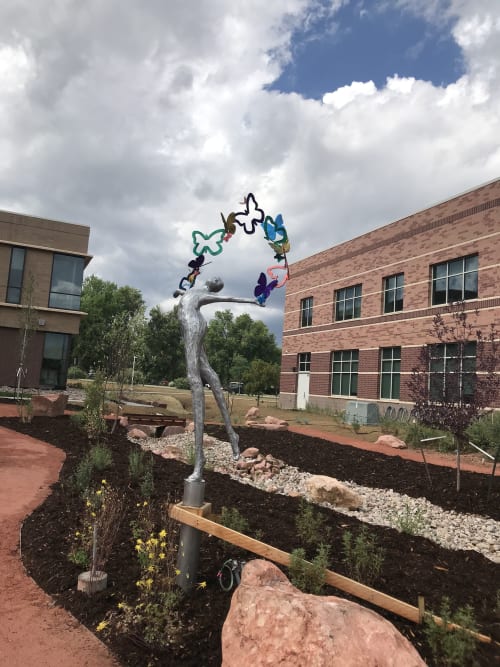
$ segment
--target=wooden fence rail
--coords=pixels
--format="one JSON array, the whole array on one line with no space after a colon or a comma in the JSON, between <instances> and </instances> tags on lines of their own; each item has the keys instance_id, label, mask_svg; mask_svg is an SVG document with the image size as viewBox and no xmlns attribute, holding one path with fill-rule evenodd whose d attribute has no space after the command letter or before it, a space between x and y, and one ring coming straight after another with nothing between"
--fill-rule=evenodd
<instances>
[{"instance_id":1,"label":"wooden fence rail","mask_svg":"<svg viewBox=\"0 0 500 667\"><path fill-rule=\"evenodd\" d=\"M221 525L203 516L203 508L191 508L178 504L169 506L169 516L182 523L202 531L262 557L285 566L289 567L291 557L289 553ZM329 570L326 570L325 581L329 585L418 624L422 622L424 612L423 605L416 607L376 590L361 583ZM491 643L493 639L483 634L467 631L479 641L486 643ZM444 622L440 617L433 615L434 621L441 626ZM448 624L448 629L461 629L455 624ZM206 504L206 509L210 513L210 505Z\"/></svg>"}]
</instances>

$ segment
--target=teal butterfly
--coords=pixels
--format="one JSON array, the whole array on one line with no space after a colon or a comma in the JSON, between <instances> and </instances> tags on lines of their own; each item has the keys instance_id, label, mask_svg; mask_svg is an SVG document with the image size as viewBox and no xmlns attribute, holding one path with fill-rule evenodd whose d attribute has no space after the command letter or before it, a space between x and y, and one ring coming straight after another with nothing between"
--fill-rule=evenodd
<instances>
[{"instance_id":1,"label":"teal butterfly","mask_svg":"<svg viewBox=\"0 0 500 667\"><path fill-rule=\"evenodd\" d=\"M220 254L223 249L223 240L226 233L224 229L218 229L207 235L206 235L199 231L192 232L192 237L194 246L193 251L196 256L208 253L213 256Z\"/></svg>"}]
</instances>

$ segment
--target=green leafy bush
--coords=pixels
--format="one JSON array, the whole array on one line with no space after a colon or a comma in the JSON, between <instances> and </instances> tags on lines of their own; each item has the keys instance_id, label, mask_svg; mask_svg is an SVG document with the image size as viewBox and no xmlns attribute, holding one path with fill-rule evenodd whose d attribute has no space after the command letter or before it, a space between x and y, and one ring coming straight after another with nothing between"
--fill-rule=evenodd
<instances>
[{"instance_id":1,"label":"green leafy bush","mask_svg":"<svg viewBox=\"0 0 500 667\"><path fill-rule=\"evenodd\" d=\"M437 624L431 613L424 615L424 633L437 664L449 667L462 667L468 664L475 651L477 639L468 631L477 632L476 624L472 607L468 605L457 609L453 614L451 611L449 598L443 597L439 615L444 624ZM453 623L461 627L454 629L448 629L448 623Z\"/></svg>"},{"instance_id":2,"label":"green leafy bush","mask_svg":"<svg viewBox=\"0 0 500 667\"><path fill-rule=\"evenodd\" d=\"M75 472L72 477L72 485L80 494L84 494L89 488L94 467L93 462L87 454L79 463L76 468Z\"/></svg>"},{"instance_id":3,"label":"green leafy bush","mask_svg":"<svg viewBox=\"0 0 500 667\"><path fill-rule=\"evenodd\" d=\"M172 383L169 383L169 387L173 382L173 386L178 389L182 389L187 390L191 387L190 386L188 379L185 377L181 377L173 380Z\"/></svg>"},{"instance_id":4,"label":"green leafy bush","mask_svg":"<svg viewBox=\"0 0 500 667\"><path fill-rule=\"evenodd\" d=\"M442 450L451 450L455 447L452 435L445 431L432 428L424 425L418 422L412 422L407 425L404 440L408 446L416 447L420 447L422 439L444 436L448 436L447 439L438 440L428 443L423 443L423 446L427 447L432 446Z\"/></svg>"},{"instance_id":5,"label":"green leafy bush","mask_svg":"<svg viewBox=\"0 0 500 667\"><path fill-rule=\"evenodd\" d=\"M89 457L94 467L99 471L103 471L111 466L113 461L112 456L111 450L105 445L101 444L97 444L91 448L89 453Z\"/></svg>"},{"instance_id":6,"label":"green leafy bush","mask_svg":"<svg viewBox=\"0 0 500 667\"><path fill-rule=\"evenodd\" d=\"M68 379L83 379L87 377L87 375L85 371L77 366L72 366L68 368L68 370L67 375Z\"/></svg>"},{"instance_id":7,"label":"green leafy bush","mask_svg":"<svg viewBox=\"0 0 500 667\"><path fill-rule=\"evenodd\" d=\"M325 581L325 574L328 567L329 555L329 547L324 544L320 544L318 548L317 553L311 563L305 560L305 550L301 548L294 549L290 555L290 561L289 570L290 580L293 585L304 592L319 595L323 588Z\"/></svg>"},{"instance_id":8,"label":"green leafy bush","mask_svg":"<svg viewBox=\"0 0 500 667\"><path fill-rule=\"evenodd\" d=\"M302 498L299 505L299 510L295 520L297 531L297 535L304 544L308 545L321 543L325 536L328 532L325 528L326 518L312 505Z\"/></svg>"},{"instance_id":9,"label":"green leafy bush","mask_svg":"<svg viewBox=\"0 0 500 667\"><path fill-rule=\"evenodd\" d=\"M470 425L466 432L469 439L476 445L487 450L489 449L494 450L500 443L500 412L495 411L481 417Z\"/></svg>"},{"instance_id":10,"label":"green leafy bush","mask_svg":"<svg viewBox=\"0 0 500 667\"><path fill-rule=\"evenodd\" d=\"M350 531L345 531L342 536L344 556L343 561L345 564L349 576L370 586L379 576L383 563L385 554L384 549L378 545L374 534L370 533L366 527L363 527L355 537Z\"/></svg>"},{"instance_id":11,"label":"green leafy bush","mask_svg":"<svg viewBox=\"0 0 500 667\"><path fill-rule=\"evenodd\" d=\"M409 503L405 503L402 510L399 511L392 514L390 518L392 523L400 532L411 535L415 535L420 534L426 523L424 512L419 508L414 508L410 507Z\"/></svg>"},{"instance_id":12,"label":"green leafy bush","mask_svg":"<svg viewBox=\"0 0 500 667\"><path fill-rule=\"evenodd\" d=\"M227 528L234 530L241 533L248 533L250 529L248 522L241 514L237 508L232 508L222 507L221 514L220 523Z\"/></svg>"}]
</instances>

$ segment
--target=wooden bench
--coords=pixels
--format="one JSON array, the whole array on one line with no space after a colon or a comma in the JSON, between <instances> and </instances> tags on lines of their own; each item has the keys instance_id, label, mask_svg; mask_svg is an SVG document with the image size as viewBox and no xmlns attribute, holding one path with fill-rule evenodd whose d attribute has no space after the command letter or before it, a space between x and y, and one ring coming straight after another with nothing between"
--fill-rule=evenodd
<instances>
[{"instance_id":1,"label":"wooden bench","mask_svg":"<svg viewBox=\"0 0 500 667\"><path fill-rule=\"evenodd\" d=\"M156 435L160 435L162 430L167 426L180 426L185 428L186 424L186 418L173 415L129 414L125 413L123 416L127 418L129 425L140 424L155 426L156 428Z\"/></svg>"}]
</instances>

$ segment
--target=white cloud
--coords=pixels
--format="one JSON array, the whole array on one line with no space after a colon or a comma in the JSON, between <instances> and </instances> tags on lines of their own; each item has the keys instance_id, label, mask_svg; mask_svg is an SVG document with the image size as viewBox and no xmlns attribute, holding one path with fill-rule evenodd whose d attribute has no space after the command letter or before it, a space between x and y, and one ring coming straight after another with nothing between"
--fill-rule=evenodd
<instances>
[{"instance_id":1,"label":"white cloud","mask_svg":"<svg viewBox=\"0 0 500 667\"><path fill-rule=\"evenodd\" d=\"M292 245L291 262L500 175L500 80L500 6L496 0L400 0L400 5L430 20L446 23L462 49L467 72L460 80L443 88L412 78L390 77L380 90L369 80L326 92L322 102L265 90L292 56L289 42L295 25L315 25L327 15L332 22L340 3L294 0L233 2L152 0L146 3L124 3L117 0L56 1L3 0L0 13L0 207L90 225L92 261L87 272L141 289L149 305L172 305L172 295L192 258L192 230L208 233L220 226L220 211L227 215L250 190L255 193L268 214L282 212ZM204 271L203 276L223 275L228 293L251 295L259 273L273 262L273 254L263 239L238 233ZM278 331L283 292L272 294L265 309L254 312Z\"/></svg>"}]
</instances>

